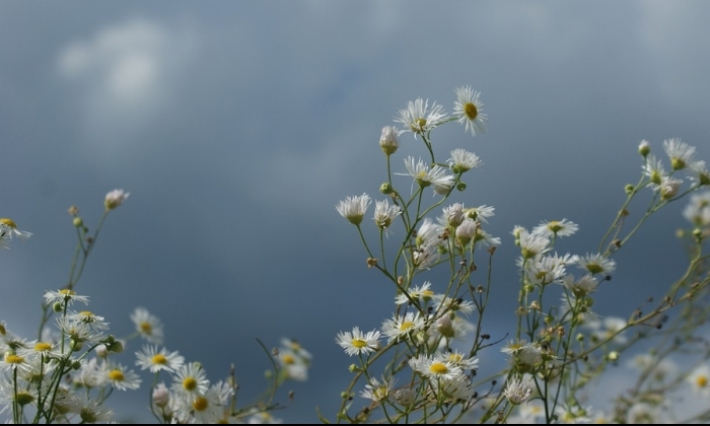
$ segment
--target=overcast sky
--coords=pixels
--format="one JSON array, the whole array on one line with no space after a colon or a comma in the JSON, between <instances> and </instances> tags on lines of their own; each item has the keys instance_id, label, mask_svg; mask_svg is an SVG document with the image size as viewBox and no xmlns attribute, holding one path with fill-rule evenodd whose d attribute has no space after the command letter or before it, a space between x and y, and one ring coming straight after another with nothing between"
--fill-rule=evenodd
<instances>
[{"instance_id":1,"label":"overcast sky","mask_svg":"<svg viewBox=\"0 0 710 426\"><path fill-rule=\"evenodd\" d=\"M699 149L701 158L710 161L710 55L708 51L710 2L420 2L416 1L284 2L22 2L0 2L0 126L2 198L0 213L35 235L0 256L2 273L0 315L15 332L34 338L42 292L65 285L76 237L66 208L75 203L90 228L97 224L106 192L119 187L132 193L126 203L109 216L78 290L91 297L90 310L107 318L117 336L131 333L129 314L137 305L146 307L166 323L166 347L203 364L212 382L224 377L234 362L245 402L264 388L262 373L269 365L255 338L275 347L283 335L296 338L315 355L310 382L293 384L297 399L288 410L275 414L287 421L314 421L316 405L332 419L352 361L333 341L339 330L376 328L392 313L394 292L380 276L365 267L365 254L354 228L334 211L339 199L366 192L374 196L386 175L378 140L381 129L410 101L420 97L441 103L451 113L457 87L468 85L479 91L489 117L487 133L472 139L461 127L449 126L433 136L444 152L461 146L479 155L485 164L467 178L469 190L457 199L471 206L485 204L497 208L487 230L503 240L494 262L493 306L486 330L501 337L510 329L517 290L512 226L534 227L542 220L567 218L580 225L581 231L558 248L575 253L593 252L624 198L623 185L638 181L641 165L636 145L645 138L659 154L664 139L678 137ZM684 225L680 203L653 218L646 229L617 255L617 275L602 288L596 308L599 313L625 316L679 273L684 260L673 230ZM395 172L405 169L400 159L418 149L411 135L404 135L402 156L393 160ZM145 382L142 391L116 398L142 408L149 388ZM127 348L131 354L141 346L137 341Z\"/></svg>"}]
</instances>

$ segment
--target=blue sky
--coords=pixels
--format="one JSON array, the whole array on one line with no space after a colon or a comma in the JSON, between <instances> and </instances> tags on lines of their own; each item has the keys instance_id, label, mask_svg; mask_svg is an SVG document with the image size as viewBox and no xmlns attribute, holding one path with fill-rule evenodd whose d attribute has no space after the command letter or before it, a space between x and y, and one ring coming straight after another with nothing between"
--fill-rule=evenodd
<instances>
[{"instance_id":1,"label":"blue sky","mask_svg":"<svg viewBox=\"0 0 710 426\"><path fill-rule=\"evenodd\" d=\"M118 336L131 333L129 312L142 305L166 322L166 345L191 360L201 360L215 382L235 363L244 399L261 391L267 362L254 338L274 347L282 336L296 337L315 355L309 383L293 385L297 400L278 416L291 421L315 420L315 405L332 417L339 392L347 385L350 360L334 342L336 333L356 325L371 330L391 315L393 290L364 266L365 255L355 231L333 208L340 199L366 191L374 196L386 175L378 140L380 132L408 102L421 96L453 110L454 88L468 84L480 92L489 118L487 134L472 138L452 125L433 135L444 153L461 146L478 154L485 164L467 179L469 190L459 198L468 205L492 205L497 209L488 231L504 240L496 256L490 332L502 337L512 316L516 291L515 253L510 232L515 224L532 228L542 220L567 218L580 225L580 232L559 249L582 254L593 251L624 198L623 184L637 181L642 163L635 147L646 138L659 153L663 139L678 137L699 149L702 158L710 161L710 73L708 3L692 2L437 2L104 2L1 2L0 8L0 140L2 145L3 216L12 218L33 237L2 254L1 317L13 331L33 337L43 291L64 286L76 237L66 208L75 203L90 227L100 218L104 193L119 187L131 192L127 203L109 216L78 290L91 297L91 309L109 320ZM652 218L646 230L617 256L618 272L605 286L596 306L600 313L625 316L676 276L685 263L673 230L684 225L679 204ZM403 135L401 144L413 155L423 154L413 138ZM142 394L120 396L115 404L146 401ZM404 169L401 159L394 159L395 172Z\"/></svg>"}]
</instances>

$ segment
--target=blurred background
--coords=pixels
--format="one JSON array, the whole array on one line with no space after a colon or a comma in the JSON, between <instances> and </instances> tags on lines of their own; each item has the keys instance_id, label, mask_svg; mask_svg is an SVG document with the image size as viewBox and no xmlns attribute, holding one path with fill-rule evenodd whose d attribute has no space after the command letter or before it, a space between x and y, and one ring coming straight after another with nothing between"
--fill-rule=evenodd
<instances>
[{"instance_id":1,"label":"blurred background","mask_svg":"<svg viewBox=\"0 0 710 426\"><path fill-rule=\"evenodd\" d=\"M380 200L379 184L386 179L385 160L377 144L381 129L418 96L453 110L454 89L467 84L481 92L489 132L473 138L455 123L432 132L436 155L444 161L452 149L463 147L478 154L485 164L465 177L469 190L454 197L468 206L491 205L497 209L486 230L503 241L494 259L492 303L483 329L497 340L512 330L518 288L512 227L516 224L531 228L543 220L568 218L581 226L576 236L562 240L556 249L581 254L595 250L625 197L623 185L638 181L642 163L636 147L645 138L660 157L663 139L678 137L699 149L701 159L710 160L710 56L708 52L710 2L415 2L185 2L43 2L27 1L0 3L0 179L3 183L0 216L14 219L32 238L0 253L0 317L12 331L34 339L43 292L65 286L77 237L66 209L75 204L88 227L96 227L107 191L122 187L131 194L125 204L109 215L77 291L91 297L90 310L108 319L116 336L126 336L134 330L128 314L142 305L166 324L166 347L203 364L212 382L225 378L233 362L241 385L240 402L247 403L266 387L263 372L271 365L255 339L275 348L282 337L296 338L314 357L308 382L287 384L295 393L294 403L274 416L289 422L317 422L315 407L332 420L352 361L333 340L338 332L357 326L370 331L392 315L394 290L378 273L365 267L366 254L353 227L334 210L338 200L365 192ZM685 225L680 202L659 213L616 257L617 274L600 288L595 309L600 314L626 317L680 274L686 263L674 230ZM123 421L152 421L147 408L148 375L139 392L115 392L109 402ZM393 160L393 172L404 171L403 157L424 154L418 141L406 133ZM491 373L500 366L499 349L481 353L480 372ZM131 341L123 362L130 365L142 342ZM365 223L369 237L375 235L370 209ZM647 207L642 203L630 206L633 216ZM436 271L419 276L437 283ZM404 190L412 184L402 176L398 186ZM392 242L403 236L395 229Z\"/></svg>"}]
</instances>

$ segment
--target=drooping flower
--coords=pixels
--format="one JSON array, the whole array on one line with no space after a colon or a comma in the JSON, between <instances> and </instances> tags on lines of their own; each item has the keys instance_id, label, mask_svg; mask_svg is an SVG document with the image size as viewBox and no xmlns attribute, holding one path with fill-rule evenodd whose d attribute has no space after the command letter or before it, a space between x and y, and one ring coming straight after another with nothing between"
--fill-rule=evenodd
<instances>
[{"instance_id":1,"label":"drooping flower","mask_svg":"<svg viewBox=\"0 0 710 426\"><path fill-rule=\"evenodd\" d=\"M358 226L362 221L367 209L371 202L370 198L365 192L360 196L350 196L336 204L336 209L340 215L347 219L351 223Z\"/></svg>"}]
</instances>

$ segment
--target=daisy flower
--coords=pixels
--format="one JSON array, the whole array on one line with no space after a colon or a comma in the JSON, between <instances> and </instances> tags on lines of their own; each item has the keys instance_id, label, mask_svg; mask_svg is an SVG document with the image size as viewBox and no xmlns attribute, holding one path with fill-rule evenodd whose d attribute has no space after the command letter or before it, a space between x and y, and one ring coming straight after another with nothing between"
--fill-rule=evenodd
<instances>
[{"instance_id":1,"label":"daisy flower","mask_svg":"<svg viewBox=\"0 0 710 426\"><path fill-rule=\"evenodd\" d=\"M370 198L365 192L360 196L351 196L340 202L336 205L336 209L340 215L347 219L351 223L358 226L362 221L367 209L371 202Z\"/></svg>"},{"instance_id":2,"label":"daisy flower","mask_svg":"<svg viewBox=\"0 0 710 426\"><path fill-rule=\"evenodd\" d=\"M130 316L130 318L135 325L137 332L146 340L151 343L159 345L162 344L164 336L164 331L163 326L159 318L149 313L149 311L141 307L137 307Z\"/></svg>"},{"instance_id":3,"label":"daisy flower","mask_svg":"<svg viewBox=\"0 0 710 426\"><path fill-rule=\"evenodd\" d=\"M464 374L454 375L451 379L442 377L430 382L434 391L435 395L449 402L454 401L468 401L472 398L474 394L470 378Z\"/></svg>"},{"instance_id":4,"label":"daisy flower","mask_svg":"<svg viewBox=\"0 0 710 426\"><path fill-rule=\"evenodd\" d=\"M450 361L454 365L464 370L474 370L477 368L479 361L477 358L468 358L462 353L456 350L450 352L442 354L442 357Z\"/></svg>"},{"instance_id":5,"label":"daisy flower","mask_svg":"<svg viewBox=\"0 0 710 426\"><path fill-rule=\"evenodd\" d=\"M432 299L435 293L431 289L431 282L427 281L420 286L415 286L407 291L409 298L404 294L398 294L395 298L395 302L397 305L401 305L410 303L410 299L421 300L426 302Z\"/></svg>"},{"instance_id":6,"label":"daisy flower","mask_svg":"<svg viewBox=\"0 0 710 426\"><path fill-rule=\"evenodd\" d=\"M360 392L360 396L364 398L369 399L375 402L380 402L388 399L396 379L394 378L387 380L383 378L381 383L376 378L372 377L369 381L364 390Z\"/></svg>"},{"instance_id":7,"label":"daisy flower","mask_svg":"<svg viewBox=\"0 0 710 426\"><path fill-rule=\"evenodd\" d=\"M446 114L443 109L443 106L433 103L429 110L428 100L424 100L419 97L416 101L408 103L407 108L399 111L399 116L394 119L395 122L401 123L406 127L401 133L408 132L414 133L415 137L419 134L423 134L431 130L443 122L446 118Z\"/></svg>"},{"instance_id":8,"label":"daisy flower","mask_svg":"<svg viewBox=\"0 0 710 426\"><path fill-rule=\"evenodd\" d=\"M464 213L464 205L461 203L457 203L443 208L443 213L442 220L439 222L443 225L456 227L460 225L466 217Z\"/></svg>"},{"instance_id":9,"label":"daisy flower","mask_svg":"<svg viewBox=\"0 0 710 426\"><path fill-rule=\"evenodd\" d=\"M671 166L673 170L682 170L689 166L694 162L693 158L695 155L696 151L695 147L689 145L683 142L678 138L663 141L664 149L671 162Z\"/></svg>"},{"instance_id":10,"label":"daisy flower","mask_svg":"<svg viewBox=\"0 0 710 426\"><path fill-rule=\"evenodd\" d=\"M391 319L385 320L382 325L382 334L388 338L388 344L400 338L406 338L411 333L424 328L425 322L418 312L409 312L402 316L396 316Z\"/></svg>"},{"instance_id":11,"label":"daisy flower","mask_svg":"<svg viewBox=\"0 0 710 426\"><path fill-rule=\"evenodd\" d=\"M575 280L574 275L569 274L562 278L561 284L568 288L574 294L578 296L583 296L592 292L595 291L599 284L596 278L592 275L588 274L584 276L578 280Z\"/></svg>"},{"instance_id":12,"label":"daisy flower","mask_svg":"<svg viewBox=\"0 0 710 426\"><path fill-rule=\"evenodd\" d=\"M106 194L104 202L106 210L112 210L122 205L125 200L129 197L130 193L126 192L121 189L116 189L111 191Z\"/></svg>"},{"instance_id":13,"label":"daisy flower","mask_svg":"<svg viewBox=\"0 0 710 426\"><path fill-rule=\"evenodd\" d=\"M119 364L105 363L103 369L103 371L108 383L112 384L113 387L119 390L134 390L139 388L141 383L139 376L132 371Z\"/></svg>"},{"instance_id":14,"label":"daisy flower","mask_svg":"<svg viewBox=\"0 0 710 426\"><path fill-rule=\"evenodd\" d=\"M114 414L111 410L103 406L100 402L92 400L86 399L78 411L79 416L84 424L104 423L112 420Z\"/></svg>"},{"instance_id":15,"label":"daisy flower","mask_svg":"<svg viewBox=\"0 0 710 426\"><path fill-rule=\"evenodd\" d=\"M682 180L669 177L664 177L662 180L660 186L657 188L660 192L662 200L669 200L673 198L677 195L681 185L683 182Z\"/></svg>"},{"instance_id":16,"label":"daisy flower","mask_svg":"<svg viewBox=\"0 0 710 426\"><path fill-rule=\"evenodd\" d=\"M706 191L698 194L691 194L690 201L683 212L683 216L693 225L697 227L704 227L710 225L710 191Z\"/></svg>"},{"instance_id":17,"label":"daisy flower","mask_svg":"<svg viewBox=\"0 0 710 426\"><path fill-rule=\"evenodd\" d=\"M710 185L710 171L707 170L705 161L696 161L689 166L690 171L694 174L690 176L690 180L694 182L698 186L703 186Z\"/></svg>"},{"instance_id":18,"label":"daisy flower","mask_svg":"<svg viewBox=\"0 0 710 426\"><path fill-rule=\"evenodd\" d=\"M410 175L421 188L427 187L432 185L436 188L442 188L446 187L447 191L453 185L454 177L446 174L446 169L437 165L431 167L421 159L415 161L414 157L408 156L404 161L407 173L397 173L395 174L405 176Z\"/></svg>"},{"instance_id":19,"label":"daisy flower","mask_svg":"<svg viewBox=\"0 0 710 426\"><path fill-rule=\"evenodd\" d=\"M694 393L698 393L704 395L710 395L710 367L706 364L702 364L694 369L690 374L687 379L691 386Z\"/></svg>"},{"instance_id":20,"label":"daisy flower","mask_svg":"<svg viewBox=\"0 0 710 426\"><path fill-rule=\"evenodd\" d=\"M482 163L479 157L475 154L464 149L456 149L450 152L451 158L447 161L451 170L455 173L463 173L469 170L478 166Z\"/></svg>"},{"instance_id":21,"label":"daisy flower","mask_svg":"<svg viewBox=\"0 0 710 426\"><path fill-rule=\"evenodd\" d=\"M542 222L537 227L533 228L533 233L543 235L549 238L570 236L577 232L579 228L578 225L573 222L569 221L565 218L560 221L552 220L553 221Z\"/></svg>"},{"instance_id":22,"label":"daisy flower","mask_svg":"<svg viewBox=\"0 0 710 426\"><path fill-rule=\"evenodd\" d=\"M168 352L166 348L158 350L157 346L146 345L140 352L136 352L135 354L137 358L136 365L140 366L142 370L149 369L151 373L156 373L162 370L173 372L182 366L184 362L184 357L180 356L178 352Z\"/></svg>"},{"instance_id":23,"label":"daisy flower","mask_svg":"<svg viewBox=\"0 0 710 426\"><path fill-rule=\"evenodd\" d=\"M6 237L10 239L14 237L18 237L24 239L28 238L33 234L26 231L22 231L18 229L16 224L13 220L6 218L0 218L0 238L4 238Z\"/></svg>"},{"instance_id":24,"label":"daisy flower","mask_svg":"<svg viewBox=\"0 0 710 426\"><path fill-rule=\"evenodd\" d=\"M390 226L396 217L400 215L402 211L400 207L396 205L390 205L389 200L384 200L380 201L376 201L374 216L374 220L379 229L387 230Z\"/></svg>"},{"instance_id":25,"label":"daisy flower","mask_svg":"<svg viewBox=\"0 0 710 426\"><path fill-rule=\"evenodd\" d=\"M308 377L308 373L309 361L290 349L279 349L277 360L285 372L288 378L297 381L306 381Z\"/></svg>"},{"instance_id":26,"label":"daisy flower","mask_svg":"<svg viewBox=\"0 0 710 426\"><path fill-rule=\"evenodd\" d=\"M458 117L457 121L461 124L465 125L465 131L470 131L473 136L483 133L487 130L485 123L487 119L487 115L482 112L483 103L479 100L480 92L475 91L470 86L466 86L455 89L457 100L454 105L454 115Z\"/></svg>"},{"instance_id":27,"label":"daisy flower","mask_svg":"<svg viewBox=\"0 0 710 426\"><path fill-rule=\"evenodd\" d=\"M523 381L517 378L507 380L505 391L504 389L504 394L510 403L514 405L518 405L523 403L527 401L530 397L532 393L532 389Z\"/></svg>"},{"instance_id":28,"label":"daisy flower","mask_svg":"<svg viewBox=\"0 0 710 426\"><path fill-rule=\"evenodd\" d=\"M464 248L476 235L478 226L476 222L470 218L466 218L456 229L455 234L457 240Z\"/></svg>"},{"instance_id":29,"label":"daisy flower","mask_svg":"<svg viewBox=\"0 0 710 426\"><path fill-rule=\"evenodd\" d=\"M43 297L44 297L46 304L49 305L55 303L66 303L69 307L75 300L88 306L88 296L84 296L78 295L73 291L69 289L63 289L56 291L46 291Z\"/></svg>"},{"instance_id":30,"label":"daisy flower","mask_svg":"<svg viewBox=\"0 0 710 426\"><path fill-rule=\"evenodd\" d=\"M550 240L545 236L534 233L529 233L524 229L519 230L519 246L520 244L522 258L526 260L547 252L549 249Z\"/></svg>"},{"instance_id":31,"label":"daisy flower","mask_svg":"<svg viewBox=\"0 0 710 426\"><path fill-rule=\"evenodd\" d=\"M209 387L209 380L207 379L205 370L197 363L187 363L178 368L173 377L173 390L189 400L193 399L199 395L202 395L208 391Z\"/></svg>"},{"instance_id":32,"label":"daisy flower","mask_svg":"<svg viewBox=\"0 0 710 426\"><path fill-rule=\"evenodd\" d=\"M488 223L486 219L495 215L495 209L493 206L481 205L482 206L469 208L465 210L466 216L474 220L480 220L481 222Z\"/></svg>"},{"instance_id":33,"label":"daisy flower","mask_svg":"<svg viewBox=\"0 0 710 426\"><path fill-rule=\"evenodd\" d=\"M615 269L616 263L611 259L606 258L600 254L588 254L582 257L578 257L577 262L579 267L594 275L597 274L611 274Z\"/></svg>"},{"instance_id":34,"label":"daisy flower","mask_svg":"<svg viewBox=\"0 0 710 426\"><path fill-rule=\"evenodd\" d=\"M432 356L421 355L408 361L411 368L434 381L438 379L447 380L452 380L464 374L463 373L462 369L440 354Z\"/></svg>"},{"instance_id":35,"label":"daisy flower","mask_svg":"<svg viewBox=\"0 0 710 426\"><path fill-rule=\"evenodd\" d=\"M74 312L68 312L67 317L71 320L86 324L91 329L99 333L102 330L107 330L109 327L103 316L99 316L90 311L86 311Z\"/></svg>"},{"instance_id":36,"label":"daisy flower","mask_svg":"<svg viewBox=\"0 0 710 426\"><path fill-rule=\"evenodd\" d=\"M649 180L651 184L652 188L656 189L661 183L663 178L667 175L662 162L658 159L652 154L650 154L647 159L646 162L642 168L643 173Z\"/></svg>"},{"instance_id":37,"label":"daisy flower","mask_svg":"<svg viewBox=\"0 0 710 426\"><path fill-rule=\"evenodd\" d=\"M336 343L342 347L348 355L353 356L353 355L368 354L376 351L379 347L380 332L376 330L371 331L364 335L357 326L353 328L352 332L339 332L336 338Z\"/></svg>"}]
</instances>

